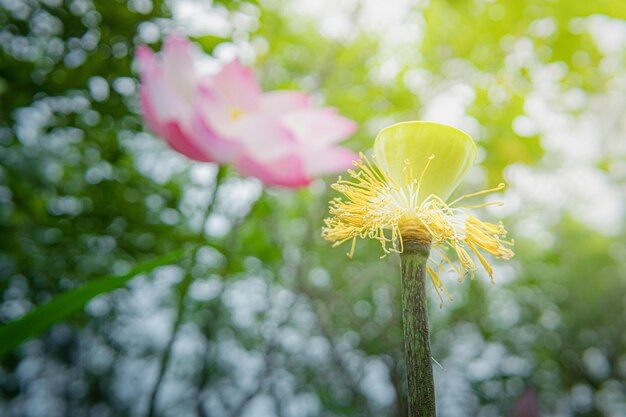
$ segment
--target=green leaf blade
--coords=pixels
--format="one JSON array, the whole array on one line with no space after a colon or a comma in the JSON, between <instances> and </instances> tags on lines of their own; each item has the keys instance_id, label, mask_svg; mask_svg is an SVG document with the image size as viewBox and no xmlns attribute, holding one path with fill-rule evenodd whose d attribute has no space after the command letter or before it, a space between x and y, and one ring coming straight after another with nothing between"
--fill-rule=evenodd
<instances>
[{"instance_id":1,"label":"green leaf blade","mask_svg":"<svg viewBox=\"0 0 626 417\"><path fill-rule=\"evenodd\" d=\"M151 271L158 267L176 262L188 251L179 250L174 252L148 261L138 265L125 274L101 277L90 281L85 284L57 296L47 303L37 307L17 320L0 326L0 359L12 351L23 342L40 334L54 324L60 322L83 307L92 299L99 295L107 293L123 286L137 275Z\"/></svg>"}]
</instances>

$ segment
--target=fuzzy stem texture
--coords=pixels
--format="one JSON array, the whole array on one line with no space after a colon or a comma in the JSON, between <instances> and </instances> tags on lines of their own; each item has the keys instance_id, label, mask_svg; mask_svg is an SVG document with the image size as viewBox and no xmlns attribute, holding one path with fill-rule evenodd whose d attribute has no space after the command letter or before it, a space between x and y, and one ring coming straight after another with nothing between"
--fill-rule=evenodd
<instances>
[{"instance_id":1,"label":"fuzzy stem texture","mask_svg":"<svg viewBox=\"0 0 626 417\"><path fill-rule=\"evenodd\" d=\"M409 417L436 417L434 381L431 356L425 287L425 270L430 248L430 242L418 239L404 241L404 251L401 255L402 275L402 310L405 352L408 382L408 403Z\"/></svg>"}]
</instances>

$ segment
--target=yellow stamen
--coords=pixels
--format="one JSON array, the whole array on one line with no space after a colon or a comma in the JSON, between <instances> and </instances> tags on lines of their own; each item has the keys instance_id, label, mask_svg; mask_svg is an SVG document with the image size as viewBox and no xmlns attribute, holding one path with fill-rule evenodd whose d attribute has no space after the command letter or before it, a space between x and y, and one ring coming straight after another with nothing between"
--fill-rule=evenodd
<instances>
[{"instance_id":1,"label":"yellow stamen","mask_svg":"<svg viewBox=\"0 0 626 417\"><path fill-rule=\"evenodd\" d=\"M243 116L245 112L243 109L236 107L231 107L229 112L229 116L232 122L238 119L242 116Z\"/></svg>"},{"instance_id":2,"label":"yellow stamen","mask_svg":"<svg viewBox=\"0 0 626 417\"><path fill-rule=\"evenodd\" d=\"M432 161L435 157L435 155L433 154L431 155L430 155L426 164L422 172L418 181L418 190L421 185L423 181L425 175ZM409 164L411 163L409 162L408 162Z\"/></svg>"},{"instance_id":3,"label":"yellow stamen","mask_svg":"<svg viewBox=\"0 0 626 417\"><path fill-rule=\"evenodd\" d=\"M461 208L468 209L480 208L490 206L494 206L494 205L498 206L502 206L505 204L502 202L496 201L498 202L489 202L480 204L472 205L467 205L461 206Z\"/></svg>"},{"instance_id":4,"label":"yellow stamen","mask_svg":"<svg viewBox=\"0 0 626 417\"><path fill-rule=\"evenodd\" d=\"M474 254L493 282L493 270L482 252L505 259L513 257L512 242L501 239L507 233L502 225L483 222L468 213L466 209L483 207L503 203L494 202L451 208L455 204L464 199L504 189L504 183L494 188L464 195L449 205L438 196L433 194L428 196L419 203L418 194L434 154L429 157L418 179L414 178L410 163L405 166L406 185L400 187L377 163L375 159L371 161L361 153L361 160L354 162L355 170L349 170L350 180L340 179L331 187L345 197L330 200L330 217L326 219L322 234L325 239L333 241L335 247L352 239L351 249L348 253L349 258L353 256L357 238L370 238L380 241L384 256L390 253L404 251L403 238L409 237L429 240L441 258L435 269L428 264L426 269L441 300L443 293L452 298L441 281L441 274L444 263L450 266L450 272L457 272L460 281L469 274L472 278L477 267L469 252ZM448 247L456 256L458 264L454 262L445 252Z\"/></svg>"},{"instance_id":5,"label":"yellow stamen","mask_svg":"<svg viewBox=\"0 0 626 417\"><path fill-rule=\"evenodd\" d=\"M497 185L499 186L489 189L487 189L477 192L463 195L455 200L449 204L449 206L453 206L454 205L458 202L464 199L484 194L502 190L506 186L503 182Z\"/></svg>"},{"instance_id":6,"label":"yellow stamen","mask_svg":"<svg viewBox=\"0 0 626 417\"><path fill-rule=\"evenodd\" d=\"M351 259L352 259L355 251L356 243L356 237L353 237L352 240L352 244L350 252L346 255Z\"/></svg>"}]
</instances>

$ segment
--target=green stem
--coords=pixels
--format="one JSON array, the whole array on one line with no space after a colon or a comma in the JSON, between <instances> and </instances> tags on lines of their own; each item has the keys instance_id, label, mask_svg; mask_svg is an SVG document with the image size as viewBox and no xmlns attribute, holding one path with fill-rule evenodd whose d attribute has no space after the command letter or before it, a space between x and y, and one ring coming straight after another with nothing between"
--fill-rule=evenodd
<instances>
[{"instance_id":1,"label":"green stem","mask_svg":"<svg viewBox=\"0 0 626 417\"><path fill-rule=\"evenodd\" d=\"M176 317L173 326L172 332L161 357L158 374L150 395L148 410L146 416L149 417L154 417L156 409L156 402L165 373L167 371L170 361L173 346L175 342L180 327L184 318L185 306L185 300L192 281L192 277L191 274L187 274L181 283L179 289L179 296L177 302L177 308ZM194 251L195 256L196 251Z\"/></svg>"},{"instance_id":2,"label":"green stem","mask_svg":"<svg viewBox=\"0 0 626 417\"><path fill-rule=\"evenodd\" d=\"M429 330L425 289L425 270L429 252L429 244L414 242L410 244L406 242L404 251L401 255L402 275L402 309L405 351L408 382L408 403L409 417L436 417L434 382L430 347Z\"/></svg>"},{"instance_id":3,"label":"green stem","mask_svg":"<svg viewBox=\"0 0 626 417\"><path fill-rule=\"evenodd\" d=\"M185 301L193 280L191 269L194 265L197 253L202 246L198 245L191 255L187 273L179 285L178 288L177 309L171 335L167 343L160 359L157 377L151 391L148 402L148 409L145 417L154 417L156 414L156 408L157 398L166 372L169 366L173 346L177 338L179 329L183 321L185 313ZM223 179L226 174L226 167L219 165L211 195L207 208L204 213L202 219L199 239L204 240L205 229L205 225L212 212L217 195L218 190Z\"/></svg>"}]
</instances>

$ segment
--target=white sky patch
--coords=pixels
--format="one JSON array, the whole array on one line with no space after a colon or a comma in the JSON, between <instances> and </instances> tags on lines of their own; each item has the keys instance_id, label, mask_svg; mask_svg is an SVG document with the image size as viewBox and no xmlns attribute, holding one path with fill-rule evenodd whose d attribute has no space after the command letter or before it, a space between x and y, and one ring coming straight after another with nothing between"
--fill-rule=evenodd
<instances>
[{"instance_id":1,"label":"white sky patch","mask_svg":"<svg viewBox=\"0 0 626 417\"><path fill-rule=\"evenodd\" d=\"M354 14L357 7L357 0L335 0L337 1L325 0L312 1L304 0L297 0L288 3L284 9L284 13L288 15L305 15L313 18L317 23L318 29L322 35L331 39L346 41L353 39L356 34L354 31Z\"/></svg>"},{"instance_id":2,"label":"white sky patch","mask_svg":"<svg viewBox=\"0 0 626 417\"><path fill-rule=\"evenodd\" d=\"M212 1L184 0L178 0L174 1L170 1L170 5L174 21L189 34L194 35L213 35L223 37L227 37L233 32L233 26L228 12L222 5L214 5Z\"/></svg>"},{"instance_id":3,"label":"white sky patch","mask_svg":"<svg viewBox=\"0 0 626 417\"><path fill-rule=\"evenodd\" d=\"M314 19L317 23L318 29L323 36L345 43L351 43L360 33L364 33L375 36L381 43L381 52L379 57L383 64L392 58L406 62L413 61L419 54L419 50L416 46L419 42L423 33L424 25L422 14L418 6L423 2L415 0L395 0L392 5L378 0L295 0L285 5L280 2L286 16L295 15L303 15Z\"/></svg>"},{"instance_id":4,"label":"white sky patch","mask_svg":"<svg viewBox=\"0 0 626 417\"><path fill-rule=\"evenodd\" d=\"M523 165L512 165L504 172L511 189L505 194L503 211L512 215L519 220L514 234L543 244L552 242L546 231L546 226L560 221L563 212L567 211L589 227L607 235L614 235L620 232L624 209L623 196L618 187L607 180L605 173L593 167L587 166L574 167L568 166L560 167L553 170L539 170Z\"/></svg>"},{"instance_id":5,"label":"white sky patch","mask_svg":"<svg viewBox=\"0 0 626 417\"><path fill-rule=\"evenodd\" d=\"M464 131L471 135L475 139L479 138L480 131L480 123L473 117L468 115L467 108L475 101L475 91L469 84L459 83L451 86L446 90L431 99L433 100L426 103L422 112L422 119L428 121L436 122L451 125Z\"/></svg>"},{"instance_id":6,"label":"white sky patch","mask_svg":"<svg viewBox=\"0 0 626 417\"><path fill-rule=\"evenodd\" d=\"M360 387L366 395L380 407L386 407L392 405L396 397L395 390L390 382L389 375L389 369L382 360L375 358L377 359L368 359L364 367L364 375L360 382Z\"/></svg>"},{"instance_id":7,"label":"white sky patch","mask_svg":"<svg viewBox=\"0 0 626 417\"><path fill-rule=\"evenodd\" d=\"M395 46L406 41L414 41L422 33L414 18L420 15L416 7L422 2L414 0L395 0L392 5L376 0L319 0L315 1L303 0L295 0L283 7L284 13L288 15L303 15L314 19L317 23L321 34L331 39L346 42L353 40L359 31L375 34L380 39L389 46Z\"/></svg>"},{"instance_id":8,"label":"white sky patch","mask_svg":"<svg viewBox=\"0 0 626 417\"><path fill-rule=\"evenodd\" d=\"M592 15L587 20L587 27L589 32L602 53L608 55L615 53L623 53L626 42L626 22L621 19L611 18L605 15Z\"/></svg>"},{"instance_id":9,"label":"white sky patch","mask_svg":"<svg viewBox=\"0 0 626 417\"><path fill-rule=\"evenodd\" d=\"M255 56L254 47L249 41L249 33L258 27L260 11L254 5L243 4L238 11L229 11L224 6L205 0L170 0L170 5L172 12L174 24L173 29L192 36L213 36L232 39L232 41L220 43L213 52L213 57L207 57L199 60L199 71L205 73L216 72L222 64L238 58L245 64L252 64Z\"/></svg>"},{"instance_id":10,"label":"white sky patch","mask_svg":"<svg viewBox=\"0 0 626 417\"><path fill-rule=\"evenodd\" d=\"M386 3L378 0L366 0L361 2L361 6L358 21L359 26L363 32L375 33L382 43L382 51L389 50L389 56L394 56L398 52L402 52L401 58L414 57L411 51L419 51L415 46L420 42L425 24L421 11L418 6L423 2L412 0L398 0L393 3L393 7ZM411 48L404 49L404 45L411 45Z\"/></svg>"}]
</instances>

